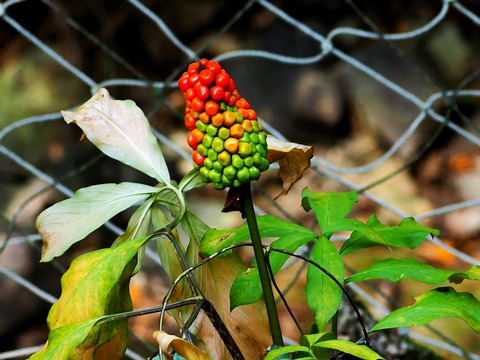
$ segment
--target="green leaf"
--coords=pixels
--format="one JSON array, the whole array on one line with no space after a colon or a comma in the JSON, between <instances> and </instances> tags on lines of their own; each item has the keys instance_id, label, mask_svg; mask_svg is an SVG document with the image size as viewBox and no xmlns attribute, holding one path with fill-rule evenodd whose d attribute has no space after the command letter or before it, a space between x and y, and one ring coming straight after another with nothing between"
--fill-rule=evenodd
<instances>
[{"instance_id":1,"label":"green leaf","mask_svg":"<svg viewBox=\"0 0 480 360\"><path fill-rule=\"evenodd\" d=\"M140 184L123 182L119 184L104 184L92 186L78 190L72 197L55 204L42 212L36 220L36 226L43 239L42 254L41 262L46 262L51 260L55 257L63 254L70 246L79 241L102 225L115 215L135 204L146 199L152 194L158 192L158 188Z\"/></svg>"},{"instance_id":2,"label":"green leaf","mask_svg":"<svg viewBox=\"0 0 480 360\"><path fill-rule=\"evenodd\" d=\"M29 358L30 360L63 359L70 359L76 348L81 346L84 343L93 327L98 321L98 319L93 319L82 323L69 324L52 330L49 335L48 342L44 348L34 354Z\"/></svg>"},{"instance_id":3,"label":"green leaf","mask_svg":"<svg viewBox=\"0 0 480 360\"><path fill-rule=\"evenodd\" d=\"M329 331L327 332L308 334L302 335L300 342L302 346L303 345L311 347L318 342L322 341L335 339L335 335L333 332Z\"/></svg>"},{"instance_id":4,"label":"green leaf","mask_svg":"<svg viewBox=\"0 0 480 360\"><path fill-rule=\"evenodd\" d=\"M353 282L364 281L374 279L386 279L393 282L398 282L405 279L411 279L430 284L439 284L448 280L452 282L458 283L465 279L480 280L480 266L473 266L465 272L450 270L442 270L423 263L415 259L403 258L405 259L388 259L377 262L365 270L359 271L345 280L345 282Z\"/></svg>"},{"instance_id":5,"label":"green leaf","mask_svg":"<svg viewBox=\"0 0 480 360\"><path fill-rule=\"evenodd\" d=\"M272 216L266 215L257 218L260 234L262 238L269 237L276 237L277 239L271 243L271 247L281 249L292 252L301 246L317 237L316 233L302 226L281 220ZM257 268L253 267L236 279L231 288L230 303L232 309L238 306L253 303L262 297L262 291ZM201 242L201 254L212 254L230 245L243 243L246 240L250 239L250 234L246 223L239 228L228 230L221 230L211 229L206 232ZM270 255L270 263L273 274L277 273L288 259L287 255L272 252Z\"/></svg>"},{"instance_id":6,"label":"green leaf","mask_svg":"<svg viewBox=\"0 0 480 360\"><path fill-rule=\"evenodd\" d=\"M149 197L137 208L129 220L127 227L124 233L117 238L114 242L112 246L116 246L130 240L144 236L146 236L149 232L149 227L151 219L151 209L154 203L154 197Z\"/></svg>"},{"instance_id":7,"label":"green leaf","mask_svg":"<svg viewBox=\"0 0 480 360\"><path fill-rule=\"evenodd\" d=\"M170 176L166 163L159 145L150 128L150 124L141 109L131 100L113 100L106 89L100 88L96 94L74 112L62 111L62 115L67 123L76 123L84 132L87 138L105 154L130 166L148 175L165 184L169 184Z\"/></svg>"},{"instance_id":8,"label":"green leaf","mask_svg":"<svg viewBox=\"0 0 480 360\"><path fill-rule=\"evenodd\" d=\"M161 187L155 197L156 202L157 202L166 208L171 214L174 218L181 215L183 205L182 202L184 201L182 197L181 199L182 193L178 191L173 187L168 187L164 186L166 187Z\"/></svg>"},{"instance_id":9,"label":"green leaf","mask_svg":"<svg viewBox=\"0 0 480 360\"><path fill-rule=\"evenodd\" d=\"M336 312L342 300L343 293L341 288L329 277L323 272L309 263L307 271L307 283L305 289L308 303L315 315L315 319L319 330L323 330ZM343 285L344 269L342 260L335 247L326 236L322 235L316 244L311 254L310 259L318 264L328 271Z\"/></svg>"},{"instance_id":10,"label":"green leaf","mask_svg":"<svg viewBox=\"0 0 480 360\"><path fill-rule=\"evenodd\" d=\"M232 310L239 306L250 304L254 303L262 297L262 291L261 284L257 268L248 268L245 272L239 275L235 280L231 287L230 292L230 310Z\"/></svg>"},{"instance_id":11,"label":"green leaf","mask_svg":"<svg viewBox=\"0 0 480 360\"><path fill-rule=\"evenodd\" d=\"M279 238L270 245L276 248L292 251L309 241L315 239L318 235L314 232L304 227L291 222L287 222L270 215L266 215L257 217L261 237L264 238L268 237ZM213 254L231 245L238 244L250 239L250 235L247 224L245 223L236 229L223 230L211 229L206 232L201 241L201 246L200 250L202 254L207 255ZM281 255L277 258L285 258L285 255ZM277 257L272 254L272 258Z\"/></svg>"},{"instance_id":12,"label":"green leaf","mask_svg":"<svg viewBox=\"0 0 480 360\"><path fill-rule=\"evenodd\" d=\"M381 223L375 215L372 215L366 224L354 220L344 223L342 230L352 230L353 232L348 240L345 242L340 250L340 254L343 256L359 250L378 245L394 247L405 247L414 249L420 245L429 234L440 235L438 230L426 227L418 223L412 218L406 218L402 220L398 226L387 226Z\"/></svg>"},{"instance_id":13,"label":"green leaf","mask_svg":"<svg viewBox=\"0 0 480 360\"><path fill-rule=\"evenodd\" d=\"M329 340L317 342L313 347L319 347L338 350L348 354L350 354L360 359L373 360L383 359L381 356L371 349L364 345L359 345L354 343L350 341L334 339L335 340Z\"/></svg>"},{"instance_id":14,"label":"green leaf","mask_svg":"<svg viewBox=\"0 0 480 360\"><path fill-rule=\"evenodd\" d=\"M301 353L305 353L310 354L310 350L308 347L304 346L294 345L290 345L292 346L287 346L277 349L268 352L267 356L263 359L266 360L276 360L285 359L284 355L289 354L293 354L298 352ZM313 359L312 357L311 357L305 359L309 359L309 358ZM285 358L288 359L288 357Z\"/></svg>"},{"instance_id":15,"label":"green leaf","mask_svg":"<svg viewBox=\"0 0 480 360\"><path fill-rule=\"evenodd\" d=\"M201 178L200 174L198 170L194 168L182 178L180 182L178 187L182 192L186 192L192 189L204 186L206 184Z\"/></svg>"},{"instance_id":16,"label":"green leaf","mask_svg":"<svg viewBox=\"0 0 480 360\"><path fill-rule=\"evenodd\" d=\"M460 319L467 323L475 332L480 333L480 302L472 294L464 292L459 293L450 287L443 287L434 289L415 298L415 304L410 306L401 308L394 311L381 320L369 330L372 332L384 329L417 326L421 326L438 319L451 317Z\"/></svg>"},{"instance_id":17,"label":"green leaf","mask_svg":"<svg viewBox=\"0 0 480 360\"><path fill-rule=\"evenodd\" d=\"M195 244L200 245L205 235L211 228L202 221L195 215L189 211L187 211L181 223L183 229L187 234L191 240L193 240ZM196 254L198 256L198 250Z\"/></svg>"},{"instance_id":18,"label":"green leaf","mask_svg":"<svg viewBox=\"0 0 480 360\"><path fill-rule=\"evenodd\" d=\"M317 347L313 347L316 343L322 341L335 339L335 334L332 332L323 332L325 333L308 334L301 336L301 345L305 345L309 347L314 355L316 359L330 359L330 350Z\"/></svg>"},{"instance_id":19,"label":"green leaf","mask_svg":"<svg viewBox=\"0 0 480 360\"><path fill-rule=\"evenodd\" d=\"M133 214L128 223L126 231L115 240L111 247L116 246L126 241L148 235L150 226L152 205L154 204L154 197L150 197L145 201L143 202ZM140 270L143 259L145 252L145 245L139 249L138 255L138 259L134 275Z\"/></svg>"},{"instance_id":20,"label":"green leaf","mask_svg":"<svg viewBox=\"0 0 480 360\"><path fill-rule=\"evenodd\" d=\"M319 223L322 233L328 237L331 237L331 232L327 231L328 227L339 220L344 219L350 212L358 198L358 194L355 192L331 193L316 193L312 192L305 187L302 192L302 206L307 212L311 209L313 210Z\"/></svg>"}]
</instances>

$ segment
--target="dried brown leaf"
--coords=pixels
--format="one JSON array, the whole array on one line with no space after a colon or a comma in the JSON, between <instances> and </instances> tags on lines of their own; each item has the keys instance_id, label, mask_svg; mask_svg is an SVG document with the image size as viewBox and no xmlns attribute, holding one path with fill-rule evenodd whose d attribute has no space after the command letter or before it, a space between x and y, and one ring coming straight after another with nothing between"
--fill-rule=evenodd
<instances>
[{"instance_id":1,"label":"dried brown leaf","mask_svg":"<svg viewBox=\"0 0 480 360\"><path fill-rule=\"evenodd\" d=\"M162 331L155 331L153 336L160 346L164 355L168 359L173 359L173 355L169 355L172 351L186 359L193 360L211 360L208 356L198 348L190 343L176 336L171 335Z\"/></svg>"},{"instance_id":2,"label":"dried brown leaf","mask_svg":"<svg viewBox=\"0 0 480 360\"><path fill-rule=\"evenodd\" d=\"M283 183L283 191L275 197L277 198L287 194L290 189L298 180L302 178L304 171L310 167L310 161L313 156L314 151L313 146L309 146L285 141L280 140L270 135L267 136L268 149L268 153L267 157L270 163L278 161L280 168L278 173Z\"/></svg>"}]
</instances>

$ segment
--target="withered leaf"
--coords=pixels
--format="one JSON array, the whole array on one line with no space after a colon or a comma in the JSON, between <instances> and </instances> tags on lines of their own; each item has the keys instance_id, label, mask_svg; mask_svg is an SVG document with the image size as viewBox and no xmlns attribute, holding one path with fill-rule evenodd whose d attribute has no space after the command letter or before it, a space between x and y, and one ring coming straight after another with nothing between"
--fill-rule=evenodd
<instances>
[{"instance_id":1,"label":"withered leaf","mask_svg":"<svg viewBox=\"0 0 480 360\"><path fill-rule=\"evenodd\" d=\"M283 183L283 191L275 197L275 199L279 197L287 194L290 189L296 182L302 178L304 171L310 167L310 161L313 156L314 151L313 146L309 146L285 141L280 140L270 135L267 136L268 149L268 153L267 157L270 163L278 161L280 168L278 173Z\"/></svg>"}]
</instances>

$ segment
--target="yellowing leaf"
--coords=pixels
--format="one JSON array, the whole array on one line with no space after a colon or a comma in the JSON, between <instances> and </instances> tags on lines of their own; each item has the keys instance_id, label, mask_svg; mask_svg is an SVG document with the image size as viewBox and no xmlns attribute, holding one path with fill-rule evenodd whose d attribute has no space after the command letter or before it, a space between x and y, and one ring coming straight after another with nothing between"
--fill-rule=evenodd
<instances>
[{"instance_id":1,"label":"yellowing leaf","mask_svg":"<svg viewBox=\"0 0 480 360\"><path fill-rule=\"evenodd\" d=\"M127 321L123 320L103 322L97 325L98 320L107 315L132 310L132 305L129 294L129 281L136 263L135 257L140 247L144 245L150 237L144 237L131 240L109 249L102 249L85 254L74 260L67 271L62 277L62 295L50 310L47 321L50 329L49 340L42 352L52 356L34 357L40 359L82 359L113 360L122 358L127 344Z\"/></svg>"},{"instance_id":2,"label":"yellowing leaf","mask_svg":"<svg viewBox=\"0 0 480 360\"><path fill-rule=\"evenodd\" d=\"M169 172L157 141L150 128L149 122L140 108L132 100L113 100L106 89L100 88L96 94L74 112L62 111L62 115L67 123L76 123L84 132L87 138L105 154L130 166L166 184L170 182Z\"/></svg>"},{"instance_id":3,"label":"yellowing leaf","mask_svg":"<svg viewBox=\"0 0 480 360\"><path fill-rule=\"evenodd\" d=\"M304 171L310 167L310 161L313 156L313 147L280 140L270 135L267 136L268 152L267 157L270 163L278 161L280 167L279 171L279 175L283 183L283 191L276 198L287 194L290 189L303 175Z\"/></svg>"},{"instance_id":4,"label":"yellowing leaf","mask_svg":"<svg viewBox=\"0 0 480 360\"><path fill-rule=\"evenodd\" d=\"M154 338L159 344L164 356L168 359L173 359L172 352L177 354L188 360L211 360L208 356L198 348L190 343L176 336L171 335L166 333L162 331L155 331L153 335Z\"/></svg>"},{"instance_id":5,"label":"yellowing leaf","mask_svg":"<svg viewBox=\"0 0 480 360\"><path fill-rule=\"evenodd\" d=\"M77 324L77 323L67 325L54 329L50 332L48 342L42 349L31 356L29 360L61 359L72 359L76 348L80 346L85 340L95 324L97 323L98 319L94 319L86 322Z\"/></svg>"}]
</instances>

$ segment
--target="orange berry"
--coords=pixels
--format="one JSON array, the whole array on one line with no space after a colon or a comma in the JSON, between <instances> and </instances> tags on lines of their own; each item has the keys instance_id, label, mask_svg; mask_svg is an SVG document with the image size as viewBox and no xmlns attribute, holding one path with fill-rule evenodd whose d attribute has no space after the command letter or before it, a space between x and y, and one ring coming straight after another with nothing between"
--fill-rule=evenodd
<instances>
[{"instance_id":1,"label":"orange berry","mask_svg":"<svg viewBox=\"0 0 480 360\"><path fill-rule=\"evenodd\" d=\"M238 139L242 137L244 133L244 129L241 124L237 124L239 123L232 125L230 128L230 136Z\"/></svg>"},{"instance_id":2,"label":"orange berry","mask_svg":"<svg viewBox=\"0 0 480 360\"><path fill-rule=\"evenodd\" d=\"M236 115L233 112L229 111L225 111L223 115L224 117L224 125L227 127L229 127L236 123L237 119Z\"/></svg>"},{"instance_id":3,"label":"orange berry","mask_svg":"<svg viewBox=\"0 0 480 360\"><path fill-rule=\"evenodd\" d=\"M217 113L211 117L211 122L214 126L219 127L220 127L223 125L224 121L224 117L222 113Z\"/></svg>"},{"instance_id":4,"label":"orange berry","mask_svg":"<svg viewBox=\"0 0 480 360\"><path fill-rule=\"evenodd\" d=\"M210 121L210 117L206 112L202 112L199 116L199 120L206 124L208 124Z\"/></svg>"},{"instance_id":5,"label":"orange berry","mask_svg":"<svg viewBox=\"0 0 480 360\"><path fill-rule=\"evenodd\" d=\"M238 151L239 145L239 140L235 138L229 137L231 138L226 139L224 143L224 149L225 149L232 154L236 153Z\"/></svg>"},{"instance_id":6,"label":"orange berry","mask_svg":"<svg viewBox=\"0 0 480 360\"><path fill-rule=\"evenodd\" d=\"M247 133L251 133L253 130L252 122L249 120L244 120L241 125Z\"/></svg>"}]
</instances>

